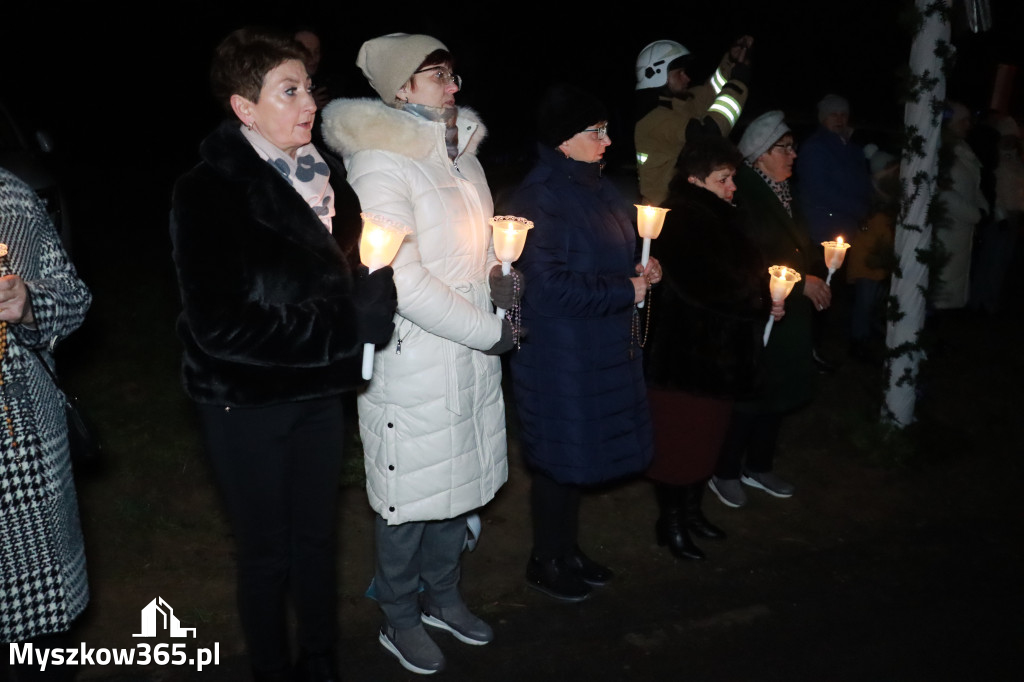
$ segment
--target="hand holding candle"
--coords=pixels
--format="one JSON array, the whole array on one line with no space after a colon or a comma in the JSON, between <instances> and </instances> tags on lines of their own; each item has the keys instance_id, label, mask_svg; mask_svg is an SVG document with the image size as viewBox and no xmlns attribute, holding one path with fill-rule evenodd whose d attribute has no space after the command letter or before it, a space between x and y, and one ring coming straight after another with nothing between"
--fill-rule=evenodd
<instances>
[{"instance_id":1,"label":"hand holding candle","mask_svg":"<svg viewBox=\"0 0 1024 682\"><path fill-rule=\"evenodd\" d=\"M794 285L801 280L800 274L784 266L774 265L769 268L770 280L770 292L773 302L778 303L786 299L791 292ZM764 331L763 340L763 345L767 345L770 334L775 318L770 315Z\"/></svg>"},{"instance_id":2,"label":"hand holding candle","mask_svg":"<svg viewBox=\"0 0 1024 682\"><path fill-rule=\"evenodd\" d=\"M524 248L527 231L533 228L533 222L524 218L513 216L495 216L490 221L492 228L492 236L496 257L501 262L503 275L510 275L512 263L520 257ZM506 310L497 308L496 313L499 318L504 318Z\"/></svg>"},{"instance_id":3,"label":"hand holding candle","mask_svg":"<svg viewBox=\"0 0 1024 682\"><path fill-rule=\"evenodd\" d=\"M359 249L361 261L371 272L391 264L406 234L412 231L407 227L381 217L361 212L363 227ZM363 379L369 380L372 375L374 344L366 343L364 347L362 370Z\"/></svg>"},{"instance_id":4,"label":"hand holding candle","mask_svg":"<svg viewBox=\"0 0 1024 682\"><path fill-rule=\"evenodd\" d=\"M641 266L645 269L649 260L651 241L659 236L664 224L665 216L669 209L645 205L635 205L638 211L637 225L639 234L643 239L643 243L641 259ZM642 308L645 302L641 301L637 306Z\"/></svg>"},{"instance_id":5,"label":"hand holding candle","mask_svg":"<svg viewBox=\"0 0 1024 682\"><path fill-rule=\"evenodd\" d=\"M27 324L34 324L34 318L31 297L22 278L11 272L8 266L8 248L6 244L0 243L0 323Z\"/></svg>"},{"instance_id":6,"label":"hand holding candle","mask_svg":"<svg viewBox=\"0 0 1024 682\"><path fill-rule=\"evenodd\" d=\"M838 236L835 241L826 241L821 243L824 248L824 257L825 263L828 268L828 275L825 284L830 285L831 278L834 272L840 268L844 262L846 250L850 247L849 243L844 242L842 236Z\"/></svg>"}]
</instances>

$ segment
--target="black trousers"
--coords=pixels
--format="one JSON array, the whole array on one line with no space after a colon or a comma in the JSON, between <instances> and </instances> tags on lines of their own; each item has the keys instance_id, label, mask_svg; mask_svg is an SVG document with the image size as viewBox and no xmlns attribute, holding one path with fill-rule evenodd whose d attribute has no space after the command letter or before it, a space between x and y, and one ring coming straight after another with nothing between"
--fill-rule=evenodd
<instances>
[{"instance_id":1,"label":"black trousers","mask_svg":"<svg viewBox=\"0 0 1024 682\"><path fill-rule=\"evenodd\" d=\"M568 557L573 551L578 542L579 514L582 492L581 487L560 483L535 470L532 474L531 505L533 536L533 556L541 561Z\"/></svg>"},{"instance_id":2,"label":"black trousers","mask_svg":"<svg viewBox=\"0 0 1024 682\"><path fill-rule=\"evenodd\" d=\"M734 410L732 415L715 469L715 476L724 479L738 479L743 469L756 473L768 472L772 470L780 428L784 417L784 413L757 413Z\"/></svg>"},{"instance_id":3,"label":"black trousers","mask_svg":"<svg viewBox=\"0 0 1024 682\"><path fill-rule=\"evenodd\" d=\"M337 397L254 408L227 408L223 406L199 405L199 413L211 464L237 545L237 595L240 620L254 671L265 673L283 672L292 665L288 649L287 607L290 600L297 622L297 640L303 655L329 655L337 639L336 602L336 514L344 436L343 399Z\"/></svg>"}]
</instances>

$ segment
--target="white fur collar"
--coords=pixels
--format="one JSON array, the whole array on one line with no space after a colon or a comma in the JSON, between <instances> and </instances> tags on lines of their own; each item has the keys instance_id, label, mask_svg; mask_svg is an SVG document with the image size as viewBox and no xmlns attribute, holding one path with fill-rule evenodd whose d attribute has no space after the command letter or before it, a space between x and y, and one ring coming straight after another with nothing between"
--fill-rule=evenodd
<instances>
[{"instance_id":1,"label":"white fur collar","mask_svg":"<svg viewBox=\"0 0 1024 682\"><path fill-rule=\"evenodd\" d=\"M332 149L346 158L357 152L372 149L388 151L417 159L428 157L436 148L439 138L443 150L443 125L388 106L379 99L336 99L323 109L321 129L325 143ZM474 111L461 106L458 110L459 141L460 155L467 153L474 154L486 135L486 129Z\"/></svg>"}]
</instances>

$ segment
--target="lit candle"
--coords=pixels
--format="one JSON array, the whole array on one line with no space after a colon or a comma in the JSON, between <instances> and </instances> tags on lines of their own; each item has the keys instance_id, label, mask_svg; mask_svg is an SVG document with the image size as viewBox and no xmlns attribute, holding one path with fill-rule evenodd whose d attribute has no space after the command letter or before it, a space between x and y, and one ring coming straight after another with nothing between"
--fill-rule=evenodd
<instances>
[{"instance_id":1,"label":"lit candle","mask_svg":"<svg viewBox=\"0 0 1024 682\"><path fill-rule=\"evenodd\" d=\"M492 228L492 238L496 257L501 262L503 275L510 275L512 263L520 257L524 248L527 231L533 228L533 222L521 217L511 216L495 216L490 221ZM496 308L496 315L501 318L505 316L505 310L501 308Z\"/></svg>"},{"instance_id":2,"label":"lit candle","mask_svg":"<svg viewBox=\"0 0 1024 682\"><path fill-rule=\"evenodd\" d=\"M786 299L791 292L794 285L800 281L801 277L799 273L784 266L774 265L769 268L770 282L770 292L773 302L777 303ZM763 340L763 344L767 345L770 334L774 321L774 317L770 315L764 331Z\"/></svg>"},{"instance_id":3,"label":"lit candle","mask_svg":"<svg viewBox=\"0 0 1024 682\"><path fill-rule=\"evenodd\" d=\"M635 205L638 211L637 226L639 234L643 239L641 262L642 267L646 268L649 260L651 241L659 236L663 226L666 214L669 209L645 205ZM641 309L644 305L644 300L637 304Z\"/></svg>"},{"instance_id":4,"label":"lit candle","mask_svg":"<svg viewBox=\"0 0 1024 682\"><path fill-rule=\"evenodd\" d=\"M359 246L360 260L371 272L391 264L406 234L412 232L408 227L375 215L361 213L363 228ZM365 342L363 356L362 377L368 381L372 376L374 344Z\"/></svg>"},{"instance_id":5,"label":"lit candle","mask_svg":"<svg viewBox=\"0 0 1024 682\"><path fill-rule=\"evenodd\" d=\"M830 285L831 278L834 272L840 268L844 262L846 250L850 248L850 244L845 242L841 235L834 241L826 241L821 243L824 248L824 259L829 272L825 284Z\"/></svg>"}]
</instances>

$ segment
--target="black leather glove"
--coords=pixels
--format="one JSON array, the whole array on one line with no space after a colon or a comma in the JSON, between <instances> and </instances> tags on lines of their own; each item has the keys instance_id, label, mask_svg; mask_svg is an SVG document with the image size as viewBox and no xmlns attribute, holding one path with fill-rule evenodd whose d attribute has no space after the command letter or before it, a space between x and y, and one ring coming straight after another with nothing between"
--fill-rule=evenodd
<instances>
[{"instance_id":1,"label":"black leather glove","mask_svg":"<svg viewBox=\"0 0 1024 682\"><path fill-rule=\"evenodd\" d=\"M507 318L502 318L502 330L500 339L489 349L483 351L487 355L500 355L512 349L514 345L513 338L513 332L511 324Z\"/></svg>"},{"instance_id":2,"label":"black leather glove","mask_svg":"<svg viewBox=\"0 0 1024 682\"><path fill-rule=\"evenodd\" d=\"M358 337L362 342L380 345L388 343L394 331L393 317L397 308L397 293L393 278L393 270L389 265L366 275L366 268L360 268L361 273L356 282L356 304L358 315Z\"/></svg>"},{"instance_id":3,"label":"black leather glove","mask_svg":"<svg viewBox=\"0 0 1024 682\"><path fill-rule=\"evenodd\" d=\"M513 307L515 303L521 299L525 286L524 278L513 269L508 276L502 274L501 265L494 265L489 274L489 284L492 301L497 308L508 309Z\"/></svg>"}]
</instances>

